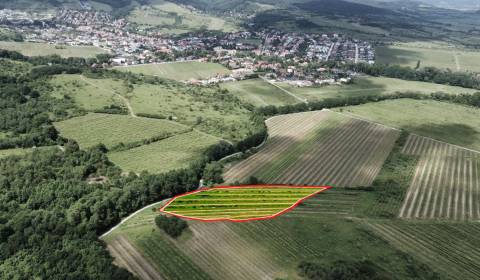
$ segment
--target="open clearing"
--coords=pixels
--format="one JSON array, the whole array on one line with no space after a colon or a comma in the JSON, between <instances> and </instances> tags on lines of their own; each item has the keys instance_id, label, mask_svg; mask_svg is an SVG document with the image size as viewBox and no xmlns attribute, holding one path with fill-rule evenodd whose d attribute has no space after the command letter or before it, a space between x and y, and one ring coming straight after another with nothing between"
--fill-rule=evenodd
<instances>
[{"instance_id":1,"label":"open clearing","mask_svg":"<svg viewBox=\"0 0 480 280\"><path fill-rule=\"evenodd\" d=\"M40 56L51 55L56 54L66 58L69 57L76 57L89 58L94 57L98 54L107 53L106 51L101 49L97 47L89 46L58 46L50 44L44 43L17 42L12 42L0 41L0 49L4 49L12 51L17 51L27 56Z\"/></svg>"},{"instance_id":2,"label":"open clearing","mask_svg":"<svg viewBox=\"0 0 480 280\"><path fill-rule=\"evenodd\" d=\"M377 48L377 62L385 64L396 64L404 66L416 67L419 60L420 62L420 67L433 67L446 69L447 68L453 71L467 71L480 72L480 67L478 63L480 60L480 52L476 51L470 51L453 48L440 47L433 45L429 47L421 46L416 46L409 44L399 44L397 45Z\"/></svg>"},{"instance_id":3,"label":"open clearing","mask_svg":"<svg viewBox=\"0 0 480 280\"><path fill-rule=\"evenodd\" d=\"M340 85L333 85L309 87L297 87L291 86L285 83L276 83L281 87L296 95L311 101L322 100L328 98L350 97L361 96L378 96L392 94L398 92L415 92L423 94L430 94L436 92L442 92L452 94L470 94L479 91L473 89L422 82L411 81L382 77L359 77L361 78L356 78L352 84Z\"/></svg>"},{"instance_id":4,"label":"open clearing","mask_svg":"<svg viewBox=\"0 0 480 280\"><path fill-rule=\"evenodd\" d=\"M468 148L480 150L480 109L466 106L429 100L398 99L341 108L334 110L353 114L369 120L412 132L412 133Z\"/></svg>"},{"instance_id":5,"label":"open clearing","mask_svg":"<svg viewBox=\"0 0 480 280\"><path fill-rule=\"evenodd\" d=\"M126 171L130 171L139 173L144 170L154 173L161 173L176 169L188 167L188 165L199 158L206 148L218 143L220 139L197 131L189 131L189 132L177 134L162 140L154 142L150 144L123 151L113 152L108 154L109 159Z\"/></svg>"},{"instance_id":6,"label":"open clearing","mask_svg":"<svg viewBox=\"0 0 480 280\"><path fill-rule=\"evenodd\" d=\"M126 90L122 81L117 81L110 79L92 79L79 75L56 75L50 82L53 87L52 95L59 98L63 98L65 96L72 98L78 106L88 111L99 110L112 105L116 105L121 107L125 107L123 100L114 93L124 94Z\"/></svg>"},{"instance_id":7,"label":"open clearing","mask_svg":"<svg viewBox=\"0 0 480 280\"><path fill-rule=\"evenodd\" d=\"M221 76L230 74L230 70L220 64L194 61L190 61L186 62L176 62L168 63L150 64L126 66L115 67L114 69L121 71L127 71L138 74L150 75L180 81L196 79L206 79L220 75Z\"/></svg>"},{"instance_id":8,"label":"open clearing","mask_svg":"<svg viewBox=\"0 0 480 280\"><path fill-rule=\"evenodd\" d=\"M224 173L224 177L227 182L243 181L253 176L266 183L276 183L298 185L328 185L336 187L344 187L369 186L379 172L395 141L399 134L396 130L372 123L352 118L329 111L312 112L293 114L274 117L268 120L269 138L260 151L245 160L238 163Z\"/></svg>"},{"instance_id":9,"label":"open clearing","mask_svg":"<svg viewBox=\"0 0 480 280\"><path fill-rule=\"evenodd\" d=\"M403 218L438 219L463 220L480 220L480 153L468 150L420 136L410 135L403 152L407 154L421 156L412 181L409 188L399 216Z\"/></svg>"},{"instance_id":10,"label":"open clearing","mask_svg":"<svg viewBox=\"0 0 480 280\"><path fill-rule=\"evenodd\" d=\"M154 0L150 5L137 8L129 14L128 20L137 24L144 28L154 28L160 32L172 34L179 34L202 29L205 30L216 30L226 32L231 32L237 29L234 24L219 17L212 16L190 7L185 6L162 0Z\"/></svg>"},{"instance_id":11,"label":"open clearing","mask_svg":"<svg viewBox=\"0 0 480 280\"><path fill-rule=\"evenodd\" d=\"M220 87L226 89L231 93L237 96L243 100L255 106L265 106L269 105L280 106L298 103L300 101L276 87L261 79L250 79L246 80L233 82L221 83Z\"/></svg>"},{"instance_id":12,"label":"open clearing","mask_svg":"<svg viewBox=\"0 0 480 280\"><path fill-rule=\"evenodd\" d=\"M249 221L253 220L273 218L292 209L302 201L327 189L326 187L306 187L284 186L243 186L239 187L219 187L202 190L176 197L169 202L166 206L161 209L162 212L183 218L206 221L217 221L221 220L238 221Z\"/></svg>"},{"instance_id":13,"label":"open clearing","mask_svg":"<svg viewBox=\"0 0 480 280\"><path fill-rule=\"evenodd\" d=\"M87 148L103 143L108 149L121 143L126 144L133 143L146 140L166 138L177 134L184 133L192 129L185 126L171 121L145 118L139 118L123 115L89 113L85 116L77 117L64 121L55 123L55 126L63 137L77 141L81 148Z\"/></svg>"},{"instance_id":14,"label":"open clearing","mask_svg":"<svg viewBox=\"0 0 480 280\"><path fill-rule=\"evenodd\" d=\"M404 223L396 221L394 222L371 222L367 223L368 227L395 247L421 260L433 268L447 279L454 279L459 280L480 278L480 225L476 223L455 223L451 224L443 223Z\"/></svg>"},{"instance_id":15,"label":"open clearing","mask_svg":"<svg viewBox=\"0 0 480 280\"><path fill-rule=\"evenodd\" d=\"M240 100L227 93L221 93L218 89L203 87L193 87L161 86L146 84L136 85L133 91L126 95L134 111L138 115L145 114L175 119L178 122L195 128L206 133L232 141L240 140L244 139L252 128L250 116L252 115L243 105Z\"/></svg>"}]
</instances>

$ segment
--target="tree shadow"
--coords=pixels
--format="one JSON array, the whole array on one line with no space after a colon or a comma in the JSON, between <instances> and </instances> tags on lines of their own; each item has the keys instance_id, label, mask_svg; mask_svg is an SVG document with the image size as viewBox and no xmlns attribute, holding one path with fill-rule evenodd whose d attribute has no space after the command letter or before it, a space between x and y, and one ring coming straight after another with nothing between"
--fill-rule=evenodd
<instances>
[{"instance_id":1,"label":"tree shadow","mask_svg":"<svg viewBox=\"0 0 480 280\"><path fill-rule=\"evenodd\" d=\"M479 138L480 134L474 127L465 124L459 123L436 124L428 123L429 124L415 125L417 126L409 125L402 127L404 130L411 131L417 134L428 137L447 142L453 144L466 147L470 147L475 144L476 140Z\"/></svg>"}]
</instances>

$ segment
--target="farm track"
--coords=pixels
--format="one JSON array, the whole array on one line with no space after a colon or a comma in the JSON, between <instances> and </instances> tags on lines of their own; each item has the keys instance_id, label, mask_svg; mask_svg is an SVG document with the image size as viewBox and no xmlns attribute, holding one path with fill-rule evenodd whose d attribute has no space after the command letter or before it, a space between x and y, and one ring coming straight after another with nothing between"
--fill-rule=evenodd
<instances>
[{"instance_id":1,"label":"farm track","mask_svg":"<svg viewBox=\"0 0 480 280\"><path fill-rule=\"evenodd\" d=\"M120 266L124 267L136 275L140 278L144 280L159 280L164 279L156 270L124 236L118 236L114 241L110 242L107 248L115 259L115 263Z\"/></svg>"},{"instance_id":2,"label":"farm track","mask_svg":"<svg viewBox=\"0 0 480 280\"><path fill-rule=\"evenodd\" d=\"M190 224L190 228L194 236L183 244L176 243L179 248L184 252L200 267L215 279L238 279L242 280L259 279L274 279L276 274L283 269L276 262L264 254L259 248L256 243L248 241L232 229L230 224L224 223L203 223L199 222Z\"/></svg>"},{"instance_id":3,"label":"farm track","mask_svg":"<svg viewBox=\"0 0 480 280\"><path fill-rule=\"evenodd\" d=\"M351 118L328 111L317 112L318 118L309 118L313 113L305 113L303 118L299 118L301 114L287 115L275 118L267 123L270 133L270 138L264 148L252 156L234 166L224 174L227 182L244 180L250 176L254 176L267 183L273 184L277 183L301 185L331 185L336 187L357 186L366 186L371 184L378 173L391 150L399 134L397 130L365 121ZM292 139L292 134L297 136Z\"/></svg>"},{"instance_id":4,"label":"farm track","mask_svg":"<svg viewBox=\"0 0 480 280\"><path fill-rule=\"evenodd\" d=\"M478 237L480 233L480 227L476 224L447 224L399 223L365 222L373 231L395 247L418 258L439 272L445 275L450 279L480 279L480 241Z\"/></svg>"},{"instance_id":5,"label":"farm track","mask_svg":"<svg viewBox=\"0 0 480 280\"><path fill-rule=\"evenodd\" d=\"M421 156L414 175L399 215L402 218L435 219L444 219L460 221L480 219L480 153L416 135L411 135L408 140L403 150L405 154Z\"/></svg>"}]
</instances>

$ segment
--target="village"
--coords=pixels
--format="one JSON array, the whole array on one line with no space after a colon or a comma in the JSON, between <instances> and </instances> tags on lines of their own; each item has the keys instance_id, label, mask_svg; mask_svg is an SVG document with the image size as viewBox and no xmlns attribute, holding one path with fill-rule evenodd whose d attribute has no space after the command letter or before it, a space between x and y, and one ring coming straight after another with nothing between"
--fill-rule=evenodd
<instances>
[{"instance_id":1,"label":"village","mask_svg":"<svg viewBox=\"0 0 480 280\"><path fill-rule=\"evenodd\" d=\"M111 63L105 67L116 66L123 66L196 60L220 63L233 71L231 75L213 77L207 80L195 82L206 84L242 79L261 72L270 80L285 81L298 86L309 86L315 84L347 83L355 73L347 73L334 69L319 66L322 62L363 63L373 64L375 60L375 49L369 42L349 38L341 34L322 34L288 33L275 30L251 30L227 33L200 31L174 36L157 32L139 30L125 19L112 17L109 13L99 11L62 9L54 14L33 14L4 9L0 11L0 26L22 34L24 41L72 46L95 46L111 53Z\"/></svg>"}]
</instances>

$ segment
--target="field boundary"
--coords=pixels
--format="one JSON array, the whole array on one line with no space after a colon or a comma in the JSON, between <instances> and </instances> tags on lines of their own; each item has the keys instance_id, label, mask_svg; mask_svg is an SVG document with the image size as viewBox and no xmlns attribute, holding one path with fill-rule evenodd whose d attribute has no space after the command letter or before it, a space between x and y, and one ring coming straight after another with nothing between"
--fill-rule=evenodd
<instances>
[{"instance_id":1,"label":"field boundary","mask_svg":"<svg viewBox=\"0 0 480 280\"><path fill-rule=\"evenodd\" d=\"M136 211L120 221L119 223L103 234L99 237L101 239L105 237L114 231L118 228L123 224L141 212L149 208L161 203L170 200L168 199L164 199L164 200L150 204Z\"/></svg>"},{"instance_id":2,"label":"field boundary","mask_svg":"<svg viewBox=\"0 0 480 280\"><path fill-rule=\"evenodd\" d=\"M295 94L281 87L274 83L273 83L264 77L261 77L264 81L277 88L291 96L300 101L303 103L308 104L308 100L307 99L303 99L298 96Z\"/></svg>"},{"instance_id":3,"label":"field boundary","mask_svg":"<svg viewBox=\"0 0 480 280\"><path fill-rule=\"evenodd\" d=\"M424 136L417 134L413 133L409 133L412 135L423 138L429 139L435 142L444 144L453 146L453 147L464 150L480 154L480 151L479 151L465 147L457 145L443 141L435 139L430 137Z\"/></svg>"},{"instance_id":4,"label":"field boundary","mask_svg":"<svg viewBox=\"0 0 480 280\"><path fill-rule=\"evenodd\" d=\"M254 185L232 186L219 186L211 188L206 189L202 189L189 192L176 196L171 199L161 208L158 210L162 213L165 213L174 216L185 219L206 222L219 222L223 221L238 222L245 222L262 220L266 220L275 218L292 210L298 206L303 202L308 199L322 192L334 187L329 186L299 186L276 184L264 184L260 185ZM265 188L272 188L274 187L286 187L294 189L319 189L319 190L298 200L290 206L272 215L262 217L241 219L221 218L210 219L204 218L198 218L186 216L171 212L164 209L177 199L188 195L202 192L214 189L233 189L252 188L256 188L260 189Z\"/></svg>"}]
</instances>

